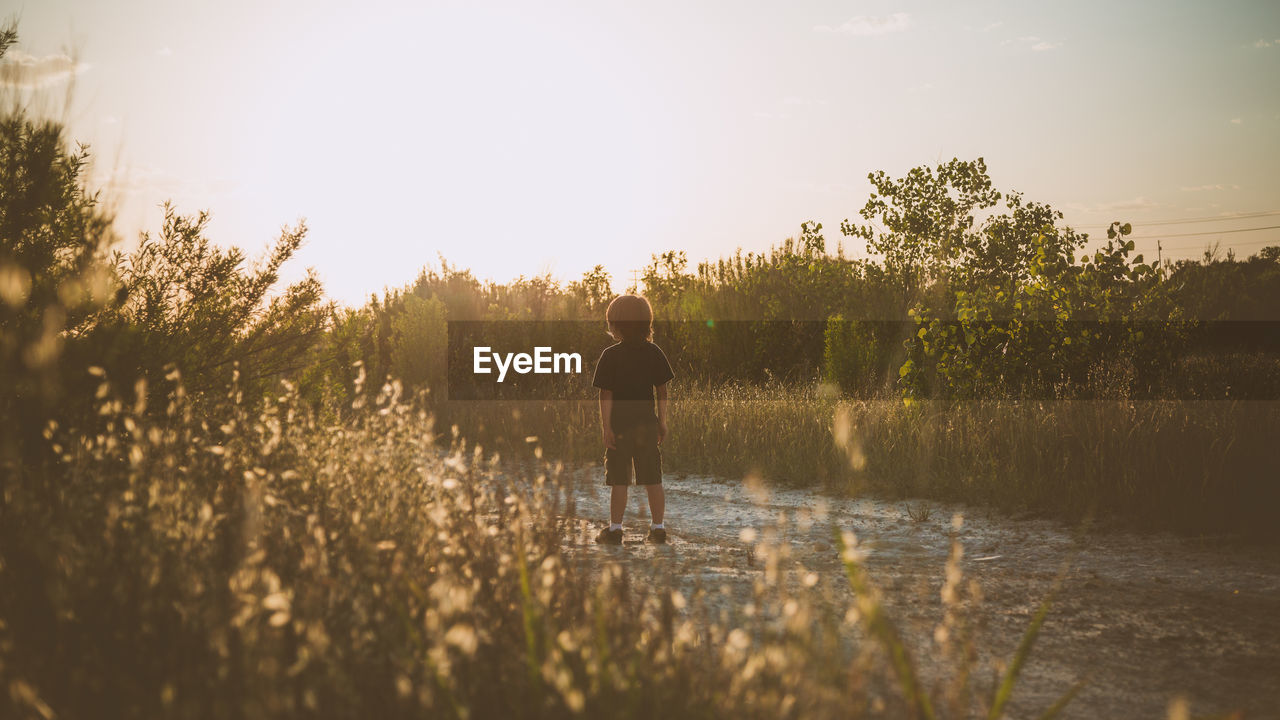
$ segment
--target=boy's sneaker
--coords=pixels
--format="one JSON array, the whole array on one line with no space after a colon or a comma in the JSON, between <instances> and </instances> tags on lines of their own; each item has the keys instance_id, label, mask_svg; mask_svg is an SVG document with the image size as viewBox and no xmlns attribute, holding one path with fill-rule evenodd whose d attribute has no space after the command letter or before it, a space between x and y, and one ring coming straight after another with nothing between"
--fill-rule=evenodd
<instances>
[{"instance_id":1,"label":"boy's sneaker","mask_svg":"<svg viewBox=\"0 0 1280 720\"><path fill-rule=\"evenodd\" d=\"M666 542L667 536L665 529L661 528L651 528L646 540L649 542L661 544Z\"/></svg>"},{"instance_id":2,"label":"boy's sneaker","mask_svg":"<svg viewBox=\"0 0 1280 720\"><path fill-rule=\"evenodd\" d=\"M597 543L604 544L622 545L623 540L623 534L622 530L612 530L606 526L596 537Z\"/></svg>"}]
</instances>

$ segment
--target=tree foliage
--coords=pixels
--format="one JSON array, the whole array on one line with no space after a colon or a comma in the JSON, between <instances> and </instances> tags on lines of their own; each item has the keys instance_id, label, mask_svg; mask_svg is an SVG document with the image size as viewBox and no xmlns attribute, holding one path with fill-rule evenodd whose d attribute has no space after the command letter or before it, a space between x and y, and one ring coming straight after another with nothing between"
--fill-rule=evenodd
<instances>
[{"instance_id":1,"label":"tree foliage","mask_svg":"<svg viewBox=\"0 0 1280 720\"><path fill-rule=\"evenodd\" d=\"M31 117L18 105L0 114L0 378L0 465L17 466L25 448L42 430L34 419L47 416L63 395L58 362L68 341L82 334L113 296L111 277L100 261L105 249L112 241L112 216L103 206L98 195L87 190L83 181L90 154L85 146L70 147L63 128L56 123ZM0 31L0 60L17 39L16 28L12 25Z\"/></svg>"},{"instance_id":2,"label":"tree foliage","mask_svg":"<svg viewBox=\"0 0 1280 720\"><path fill-rule=\"evenodd\" d=\"M117 239L112 230L113 217L98 192L88 189L89 148L71 144L61 123L31 115L16 102L0 115L0 374L1 461L18 463L49 422L91 422L94 415L88 409L98 380L88 370L153 382L177 369L192 392L220 394L237 375L239 391L258 398L272 380L299 372L330 318L321 285L313 275L278 291L281 267L294 256L304 238L305 226L285 230L264 258L250 265L241 249L220 249L206 236L207 213L184 217L167 205L163 225L158 235L145 234L134 252L107 254ZM0 31L0 58L17 38L15 27Z\"/></svg>"},{"instance_id":3,"label":"tree foliage","mask_svg":"<svg viewBox=\"0 0 1280 720\"><path fill-rule=\"evenodd\" d=\"M167 205L160 235L145 234L136 251L116 257L115 269L126 299L119 311L120 329L130 337L119 361L137 363L135 370L154 378L172 364L182 372L190 389L203 392L224 386L235 368L239 369L241 383L261 389L267 380L301 372L309 348L317 342L327 320L322 286L313 273L272 297L270 293L279 281L281 267L298 251L306 234L305 225L285 229L264 258L250 265L240 248L221 249L207 237L208 213L183 216Z\"/></svg>"}]
</instances>

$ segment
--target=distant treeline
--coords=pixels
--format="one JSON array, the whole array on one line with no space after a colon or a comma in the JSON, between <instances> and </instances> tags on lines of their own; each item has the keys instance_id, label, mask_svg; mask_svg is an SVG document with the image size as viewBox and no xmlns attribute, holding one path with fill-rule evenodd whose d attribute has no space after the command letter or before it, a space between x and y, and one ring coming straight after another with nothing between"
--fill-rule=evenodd
<instances>
[{"instance_id":1,"label":"distant treeline","mask_svg":"<svg viewBox=\"0 0 1280 720\"><path fill-rule=\"evenodd\" d=\"M1207 250L1201 261L1182 260L1166 268L1135 253L1129 224L1113 223L1104 246L1088 251L1089 237L1062 225L1060 212L992 189L982 160L917 168L896 181L879 172L870 176L877 190L859 214L867 224L843 223L843 235L866 240L877 257L850 260L839 246L832 253L818 223L802 223L799 235L764 253L743 253L690 268L685 251L674 250L655 255L637 288L616 288L602 266L567 284L546 275L503 283L481 282L470 272L441 261L406 288L388 292L359 309L339 308L312 364L315 385L342 395L345 368L358 359L373 378L398 377L411 389L442 386L448 320L523 321L577 320L599 325L564 331L581 338L575 347L602 343L604 307L616 292L639 290L653 302L658 318L655 336L684 376L752 381L825 379L858 396L952 397L1216 396L1213 369L1236 377L1236 392L1276 398L1273 368L1264 358L1278 352L1274 322L1280 321L1280 247L1268 247L1245 260Z\"/></svg>"}]
</instances>

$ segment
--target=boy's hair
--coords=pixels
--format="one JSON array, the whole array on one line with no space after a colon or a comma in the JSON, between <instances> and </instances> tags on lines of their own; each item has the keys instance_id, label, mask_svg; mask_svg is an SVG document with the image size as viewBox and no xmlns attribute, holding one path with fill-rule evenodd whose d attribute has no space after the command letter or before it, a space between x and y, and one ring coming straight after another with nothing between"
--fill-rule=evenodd
<instances>
[{"instance_id":1,"label":"boy's hair","mask_svg":"<svg viewBox=\"0 0 1280 720\"><path fill-rule=\"evenodd\" d=\"M649 303L645 298L635 295L622 295L614 299L607 308L606 315L610 333L616 340L631 339L652 339L653 312Z\"/></svg>"}]
</instances>

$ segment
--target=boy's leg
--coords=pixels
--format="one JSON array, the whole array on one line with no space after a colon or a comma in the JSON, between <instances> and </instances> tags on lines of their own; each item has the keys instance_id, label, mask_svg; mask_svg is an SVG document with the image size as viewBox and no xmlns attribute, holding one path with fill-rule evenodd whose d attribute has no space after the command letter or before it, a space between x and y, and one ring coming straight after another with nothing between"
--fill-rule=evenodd
<instances>
[{"instance_id":1,"label":"boy's leg","mask_svg":"<svg viewBox=\"0 0 1280 720\"><path fill-rule=\"evenodd\" d=\"M630 447L631 435L625 432L616 435L616 447L606 449L605 457L606 483L610 488L610 521L613 528L620 526L623 520L628 496L628 487L631 482L632 472L632 452Z\"/></svg>"},{"instance_id":2,"label":"boy's leg","mask_svg":"<svg viewBox=\"0 0 1280 720\"><path fill-rule=\"evenodd\" d=\"M656 423L651 426L646 425L638 429L634 463L637 484L644 486L647 493L652 523L656 525L663 525L665 510L665 494L662 484L661 455L657 440L657 427Z\"/></svg>"},{"instance_id":3,"label":"boy's leg","mask_svg":"<svg viewBox=\"0 0 1280 720\"><path fill-rule=\"evenodd\" d=\"M612 524L621 524L623 521L628 495L628 486L624 485L611 485L610 510L610 519Z\"/></svg>"},{"instance_id":4,"label":"boy's leg","mask_svg":"<svg viewBox=\"0 0 1280 720\"><path fill-rule=\"evenodd\" d=\"M653 524L658 525L663 525L665 506L665 495L663 486L660 484L650 484L644 486L648 496L648 501ZM624 506L625 504L625 492L624 494Z\"/></svg>"}]
</instances>

